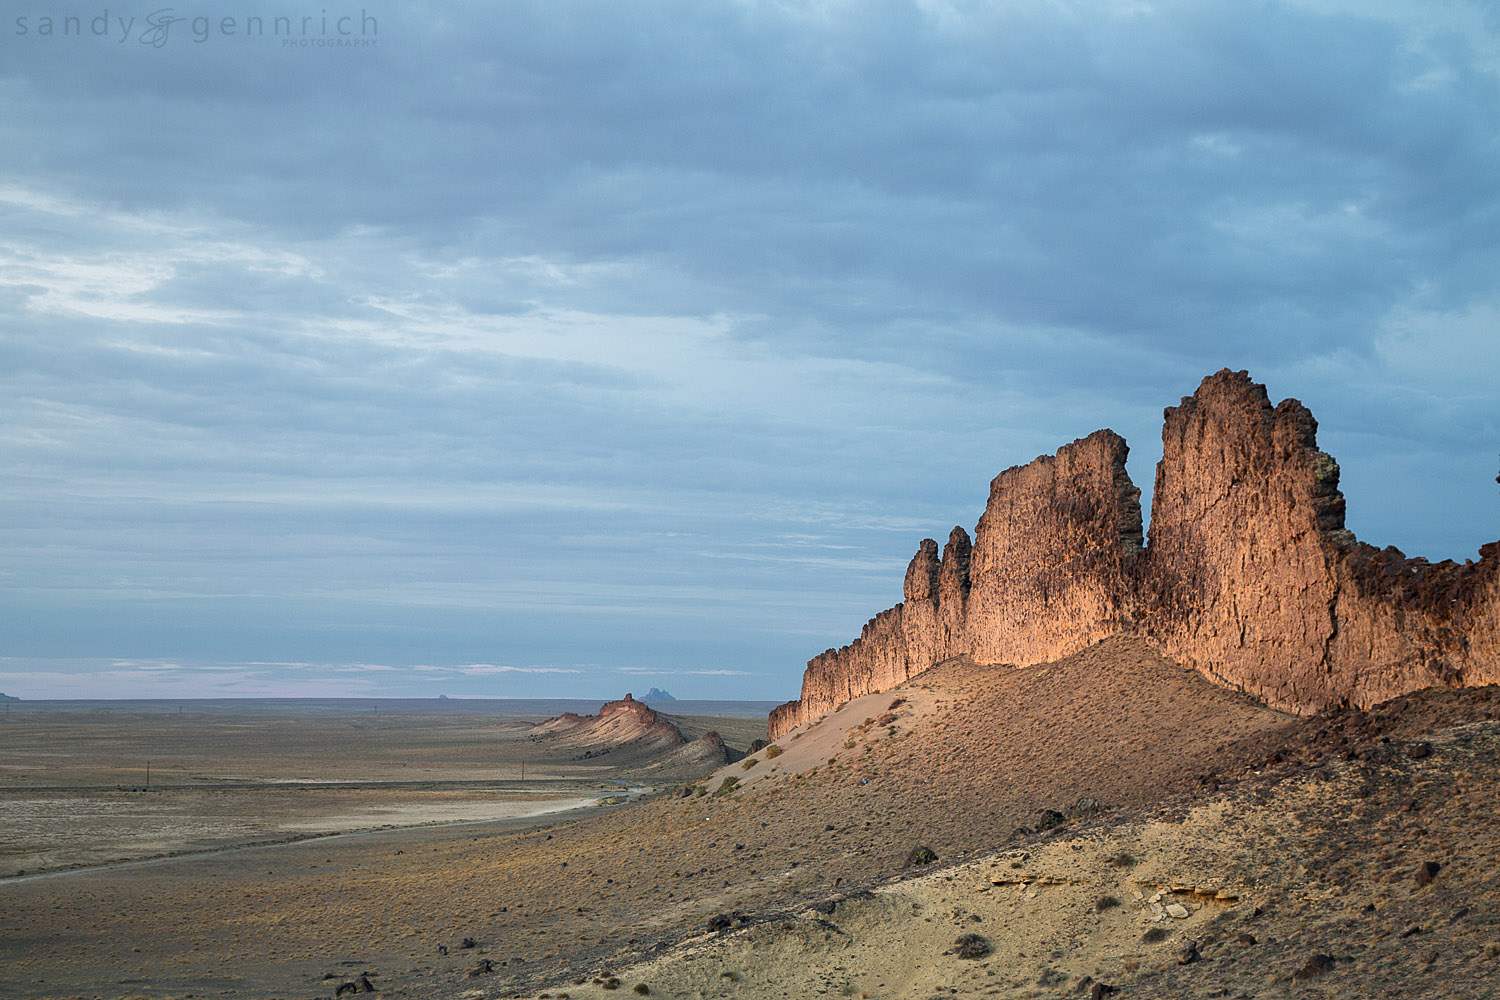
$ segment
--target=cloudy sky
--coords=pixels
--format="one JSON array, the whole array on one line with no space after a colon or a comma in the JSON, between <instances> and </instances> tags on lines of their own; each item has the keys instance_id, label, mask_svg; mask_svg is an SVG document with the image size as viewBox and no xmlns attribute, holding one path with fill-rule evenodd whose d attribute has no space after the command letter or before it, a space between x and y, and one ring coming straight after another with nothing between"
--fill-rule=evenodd
<instances>
[{"instance_id":1,"label":"cloudy sky","mask_svg":"<svg viewBox=\"0 0 1500 1000\"><path fill-rule=\"evenodd\" d=\"M27 698L264 695L608 696L657 684L683 697L791 698L804 661L900 598L901 571L920 539L977 521L993 474L1106 425L1128 437L1133 478L1150 490L1163 408L1227 365L1311 406L1343 471L1350 526L1362 539L1434 558L1470 558L1500 527L1500 18L1493 4L1460 0L1024 0L488 0L482 3L108 3L14 1L0 30L0 690Z\"/></svg>"}]
</instances>

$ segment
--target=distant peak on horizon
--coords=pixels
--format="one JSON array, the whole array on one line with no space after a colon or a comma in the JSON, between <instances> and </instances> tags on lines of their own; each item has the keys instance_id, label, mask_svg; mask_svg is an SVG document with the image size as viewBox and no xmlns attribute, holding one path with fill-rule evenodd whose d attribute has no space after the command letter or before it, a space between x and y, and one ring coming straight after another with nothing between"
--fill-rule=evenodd
<instances>
[{"instance_id":1,"label":"distant peak on horizon","mask_svg":"<svg viewBox=\"0 0 1500 1000\"><path fill-rule=\"evenodd\" d=\"M17 702L21 700L19 697L7 695L0 691L0 702ZM664 695L664 698L671 699L671 695ZM656 692L654 688L652 692Z\"/></svg>"},{"instance_id":2,"label":"distant peak on horizon","mask_svg":"<svg viewBox=\"0 0 1500 1000\"><path fill-rule=\"evenodd\" d=\"M641 701L673 701L677 700L673 695L665 691L652 686L647 693L641 697Z\"/></svg>"}]
</instances>

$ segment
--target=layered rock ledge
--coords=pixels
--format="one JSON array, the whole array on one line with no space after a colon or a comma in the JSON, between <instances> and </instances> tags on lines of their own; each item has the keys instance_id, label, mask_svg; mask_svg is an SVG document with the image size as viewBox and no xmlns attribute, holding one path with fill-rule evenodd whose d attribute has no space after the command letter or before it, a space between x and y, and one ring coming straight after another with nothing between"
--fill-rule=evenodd
<instances>
[{"instance_id":1,"label":"layered rock ledge","mask_svg":"<svg viewBox=\"0 0 1500 1000\"><path fill-rule=\"evenodd\" d=\"M1147 544L1143 544L1140 493L1124 470L1128 447L1119 434L1103 429L996 477L973 538L956 526L940 554L935 540L923 539L906 572L903 602L873 617L855 641L809 660L800 698L773 710L768 725L772 740L858 695L886 690L946 659L965 654L980 663L1024 665L1062 658L1112 635L1136 635L1152 641L1167 657L1278 708L1304 714L1339 705L1363 707L1431 685L1466 686L1500 682L1500 541L1481 547L1479 561L1435 563L1361 543L1345 528L1338 464L1316 445L1317 421L1293 398L1272 407L1264 386L1226 368L1204 379L1194 394L1166 410Z\"/></svg>"}]
</instances>

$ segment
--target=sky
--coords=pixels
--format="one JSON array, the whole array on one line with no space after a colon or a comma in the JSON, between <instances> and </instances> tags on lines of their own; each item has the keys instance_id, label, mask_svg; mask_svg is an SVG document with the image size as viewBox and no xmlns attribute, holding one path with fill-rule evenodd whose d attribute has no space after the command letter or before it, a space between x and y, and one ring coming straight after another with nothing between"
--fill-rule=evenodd
<instances>
[{"instance_id":1,"label":"sky","mask_svg":"<svg viewBox=\"0 0 1500 1000\"><path fill-rule=\"evenodd\" d=\"M292 696L609 697L654 686L691 698L792 699L807 658L853 638L868 617L900 600L903 569L921 539L977 522L993 475L1106 425L1128 438L1132 478L1150 495L1164 408L1226 365L1310 406L1342 471L1349 526L1363 540L1435 559L1474 557L1500 530L1500 7L1462 0L990 0L487 0L483 3L14 1L0 20L0 691L25 698Z\"/></svg>"}]
</instances>

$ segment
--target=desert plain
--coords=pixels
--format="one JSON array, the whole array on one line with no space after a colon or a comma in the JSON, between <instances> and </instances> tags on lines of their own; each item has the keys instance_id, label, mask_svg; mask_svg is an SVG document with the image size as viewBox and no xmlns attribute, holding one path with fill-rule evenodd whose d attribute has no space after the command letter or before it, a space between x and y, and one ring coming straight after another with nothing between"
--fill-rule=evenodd
<instances>
[{"instance_id":1,"label":"desert plain","mask_svg":"<svg viewBox=\"0 0 1500 1000\"><path fill-rule=\"evenodd\" d=\"M382 786L419 759L438 776L450 765L469 782L488 753L497 790L453 789L457 803L487 794L540 804L625 787L584 810L479 822L373 828L347 835L229 847L0 881L0 997L333 997L341 987L384 997L459 998L614 996L715 997L849 996L1432 997L1500 995L1500 841L1493 824L1500 784L1500 695L1492 688L1424 691L1375 708L1298 717L1275 711L1159 657L1147 644L1122 637L1052 663L999 671L956 658L889 691L861 697L708 774L650 776L663 750L646 740L587 748L569 739L533 739L529 723L431 734L429 724L391 718L342 765L383 802L446 790ZM541 788L518 790L506 754L524 755ZM307 789L332 815L353 808ZM305 781L304 759L274 774ZM724 738L745 747L755 722ZM452 759L434 747L452 737ZM293 747L284 729L271 742Z\"/></svg>"}]
</instances>

